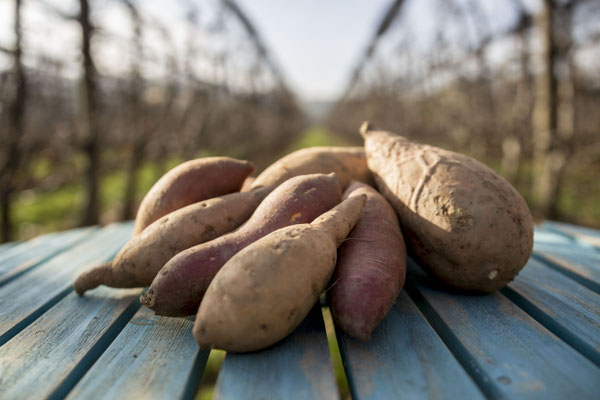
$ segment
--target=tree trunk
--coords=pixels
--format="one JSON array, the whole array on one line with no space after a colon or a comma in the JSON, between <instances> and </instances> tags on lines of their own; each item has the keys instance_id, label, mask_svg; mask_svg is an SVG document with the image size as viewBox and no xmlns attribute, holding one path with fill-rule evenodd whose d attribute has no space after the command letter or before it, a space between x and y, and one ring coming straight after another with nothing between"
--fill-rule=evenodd
<instances>
[{"instance_id":1,"label":"tree trunk","mask_svg":"<svg viewBox=\"0 0 600 400\"><path fill-rule=\"evenodd\" d=\"M570 153L574 131L574 102L572 64L570 60L570 41L571 15L572 9L568 6L561 8L561 16L565 18L565 27L560 47L557 43L555 21L559 6L552 0L544 0L542 11L540 15L539 24L543 39L543 72L539 74L535 81L536 93L533 127L534 155L535 172L534 177L534 195L536 200L537 210L541 217L554 219L558 218L558 200L561 181ZM562 71L559 77L558 71Z\"/></svg>"},{"instance_id":2,"label":"tree trunk","mask_svg":"<svg viewBox=\"0 0 600 400\"><path fill-rule=\"evenodd\" d=\"M85 190L85 200L82 221L82 225L90 225L99 223L99 173L100 165L99 142L98 112L97 105L97 74L91 52L91 41L93 30L90 20L90 10L88 0L80 0L80 10L79 21L82 33L83 81L81 87L82 93L81 100L80 127L84 142L83 149L88 161L84 184Z\"/></svg>"},{"instance_id":3,"label":"tree trunk","mask_svg":"<svg viewBox=\"0 0 600 400\"><path fill-rule=\"evenodd\" d=\"M22 0L15 0L15 17L14 24L15 34L14 63L15 95L13 103L9 110L8 143L6 151L6 160L0 171L0 206L2 215L1 224L1 242L9 241L13 239L14 230L12 216L11 198L14 190L15 178L20 160L20 150L19 145L24 129L24 117L27 92L26 83L26 78L22 60L22 33L21 22Z\"/></svg>"},{"instance_id":4,"label":"tree trunk","mask_svg":"<svg viewBox=\"0 0 600 400\"><path fill-rule=\"evenodd\" d=\"M125 0L124 3L129 13L132 23L133 28L134 56L131 68L130 107L131 112L130 115L131 128L129 133L132 137L132 150L127 168L125 190L121 217L125 220L134 219L136 211L137 173L139 168L144 158L148 141L148 137L147 126L144 115L142 95L144 88L144 84L141 73L141 64L143 60L143 40L142 36L143 22L141 16L133 2Z\"/></svg>"}]
</instances>

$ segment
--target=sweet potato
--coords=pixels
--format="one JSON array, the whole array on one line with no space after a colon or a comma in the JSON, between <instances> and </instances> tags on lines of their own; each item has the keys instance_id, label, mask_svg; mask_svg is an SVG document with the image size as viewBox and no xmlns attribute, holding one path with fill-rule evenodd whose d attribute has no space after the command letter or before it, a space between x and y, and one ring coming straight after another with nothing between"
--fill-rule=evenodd
<instances>
[{"instance_id":1,"label":"sweet potato","mask_svg":"<svg viewBox=\"0 0 600 400\"><path fill-rule=\"evenodd\" d=\"M530 257L533 245L533 220L527 205L523 198L507 181L483 164L469 157L432 146L414 143L404 138L385 131L380 131L365 123L361 128L361 133L364 137L368 164L374 175L379 190L388 200L397 212L408 248L422 267L431 275L454 288L480 292L492 292L504 286L516 276Z\"/></svg>"},{"instance_id":2,"label":"sweet potato","mask_svg":"<svg viewBox=\"0 0 600 400\"><path fill-rule=\"evenodd\" d=\"M261 349L276 343L294 330L306 316L325 288L335 267L337 248L352 229L366 200L365 194L347 199L311 223L285 227L266 236L250 245L230 259L217 274L211 283L199 308L193 329L193 333L201 348L206 349L216 348L236 352L247 352Z\"/></svg>"},{"instance_id":3,"label":"sweet potato","mask_svg":"<svg viewBox=\"0 0 600 400\"><path fill-rule=\"evenodd\" d=\"M153 222L163 216L177 209L196 202L239 191L246 177L255 169L251 162L238 160L227 157L208 157L187 161L170 170L156 182L143 199L137 212L134 229L134 234L138 234Z\"/></svg>"},{"instance_id":4,"label":"sweet potato","mask_svg":"<svg viewBox=\"0 0 600 400\"><path fill-rule=\"evenodd\" d=\"M81 274L74 283L75 290L79 295L102 284L113 287L141 287L149 285L158 272L168 260L181 251L196 245L216 238L225 233L231 232L245 222L252 214L260 202L264 199L271 189L267 187L250 192L230 194L189 205L174 211L158 219L139 234L132 237L119 252L112 262L106 263Z\"/></svg>"},{"instance_id":5,"label":"sweet potato","mask_svg":"<svg viewBox=\"0 0 600 400\"><path fill-rule=\"evenodd\" d=\"M253 182L252 188L270 185L277 185L292 177L307 174L334 172L342 185L342 189L346 188L351 180L355 180L370 183L372 179L366 163L364 149L360 147L312 147L293 152L280 159L263 171Z\"/></svg>"},{"instance_id":6,"label":"sweet potato","mask_svg":"<svg viewBox=\"0 0 600 400\"><path fill-rule=\"evenodd\" d=\"M259 206L247 222L236 231L182 252L170 260L159 272L149 289L141 298L142 303L160 315L175 316L194 315L209 284L217 272L232 256L251 243L275 230L289 225L309 222L340 202L341 198L341 189L337 178L333 175L314 174L297 177L290 179L275 189Z\"/></svg>"},{"instance_id":7,"label":"sweet potato","mask_svg":"<svg viewBox=\"0 0 600 400\"><path fill-rule=\"evenodd\" d=\"M251 176L248 176L243 183L242 187L241 187L240 191L245 192L245 191L249 191L252 189L252 185L256 178Z\"/></svg>"},{"instance_id":8,"label":"sweet potato","mask_svg":"<svg viewBox=\"0 0 600 400\"><path fill-rule=\"evenodd\" d=\"M404 284L406 268L406 249L396 214L392 207L376 190L365 184L353 182L344 193L343 199L364 194L368 197L359 219L346 240L338 250L338 258L332 281L332 286L329 292L330 306L333 318L339 327L349 335L359 340L368 341L373 330L383 319L394 303Z\"/></svg>"}]
</instances>

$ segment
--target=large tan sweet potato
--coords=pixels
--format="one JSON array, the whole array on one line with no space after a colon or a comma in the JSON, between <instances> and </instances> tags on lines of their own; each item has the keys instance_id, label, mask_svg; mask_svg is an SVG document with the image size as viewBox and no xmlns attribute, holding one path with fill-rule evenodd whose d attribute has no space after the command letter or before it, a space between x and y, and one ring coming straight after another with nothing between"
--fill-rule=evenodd
<instances>
[{"instance_id":1,"label":"large tan sweet potato","mask_svg":"<svg viewBox=\"0 0 600 400\"><path fill-rule=\"evenodd\" d=\"M354 181L344 193L343 199L363 194L368 197L358 222L338 250L338 258L329 293L330 305L332 315L338 326L345 332L356 339L367 341L375 327L383 320L395 301L404 284L407 258L405 244L395 212L383 196L370 186Z\"/></svg>"},{"instance_id":2,"label":"large tan sweet potato","mask_svg":"<svg viewBox=\"0 0 600 400\"><path fill-rule=\"evenodd\" d=\"M134 235L139 233L157 219L177 209L196 202L239 191L246 177L253 171L254 167L251 162L238 160L227 157L208 157L188 161L181 164L169 171L156 182L143 199L137 212L134 229Z\"/></svg>"},{"instance_id":3,"label":"large tan sweet potato","mask_svg":"<svg viewBox=\"0 0 600 400\"><path fill-rule=\"evenodd\" d=\"M271 345L282 339L294 330L306 316L325 288L335 267L337 249L354 225L366 200L365 194L347 199L309 224L296 225L283 228L268 235L250 245L230 259L217 274L209 287L197 313L193 333L201 348L206 349L217 348L235 352L244 352L258 350Z\"/></svg>"},{"instance_id":4,"label":"large tan sweet potato","mask_svg":"<svg viewBox=\"0 0 600 400\"><path fill-rule=\"evenodd\" d=\"M194 315L210 282L219 269L234 255L249 244L277 229L294 224L308 223L341 201L341 188L335 175L314 174L295 177L283 183L267 196L247 222L236 231L184 251L171 259L159 272L149 289L141 298L142 303L160 315L175 316Z\"/></svg>"},{"instance_id":5,"label":"large tan sweet potato","mask_svg":"<svg viewBox=\"0 0 600 400\"><path fill-rule=\"evenodd\" d=\"M344 190L352 179L367 183L373 182L366 161L363 147L312 147L299 150L289 154L274 163L262 172L252 183L252 188L271 185L277 185L292 177L300 175L320 173L325 174L335 172Z\"/></svg>"},{"instance_id":6,"label":"large tan sweet potato","mask_svg":"<svg viewBox=\"0 0 600 400\"><path fill-rule=\"evenodd\" d=\"M380 192L387 198L398 214L408 249L427 272L450 286L461 289L484 292L492 292L504 286L513 279L526 263L531 253L533 244L533 221L527 205L523 198L507 181L483 164L469 157L428 145L418 144L388 132L376 130L366 122L361 129L365 142L368 164L373 173Z\"/></svg>"},{"instance_id":7,"label":"large tan sweet potato","mask_svg":"<svg viewBox=\"0 0 600 400\"><path fill-rule=\"evenodd\" d=\"M102 284L113 287L141 287L149 285L158 272L171 257L184 250L204 242L212 240L237 228L249 218L259 204L272 188L261 188L250 192L234 193L192 204L174 211L158 219L139 234L132 237L119 252L112 262L103 264L81 274L74 283L75 290L79 295Z\"/></svg>"}]
</instances>

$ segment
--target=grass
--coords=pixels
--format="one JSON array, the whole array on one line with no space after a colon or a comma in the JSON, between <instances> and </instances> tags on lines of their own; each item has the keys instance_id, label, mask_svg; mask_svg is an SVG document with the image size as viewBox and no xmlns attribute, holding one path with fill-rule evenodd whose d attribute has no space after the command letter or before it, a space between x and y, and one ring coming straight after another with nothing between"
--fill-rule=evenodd
<instances>
[{"instance_id":1,"label":"grass","mask_svg":"<svg viewBox=\"0 0 600 400\"><path fill-rule=\"evenodd\" d=\"M43 191L36 189L24 191L15 195L13 203L16 239L25 240L47 232L69 229L77 226L81 215L84 198L84 186L78 182L64 185L50 191ZM109 223L120 219L126 182L126 171L121 168L115 168L101 177L100 189L101 223ZM167 170L182 162L182 159L172 158L163 163L144 163L138 172L137 200L139 201L157 179ZM346 144L323 127L313 126L303 133L297 141L291 144L287 152L310 146L336 146ZM49 178L56 167L50 160L41 158L32 163L27 167L29 175L36 181L42 181ZM75 176L82 176L85 165L85 158L80 154L76 154L72 159L63 164L62 168ZM105 163L110 164L112 155L105 155ZM197 156L208 156L213 154L203 153Z\"/></svg>"},{"instance_id":2,"label":"grass","mask_svg":"<svg viewBox=\"0 0 600 400\"><path fill-rule=\"evenodd\" d=\"M332 361L335 376L341 399L351 399L348 383L343 364L336 335L332 316L329 308L323 307L322 309L326 332L327 334L328 344Z\"/></svg>"},{"instance_id":3,"label":"grass","mask_svg":"<svg viewBox=\"0 0 600 400\"><path fill-rule=\"evenodd\" d=\"M60 187L55 190L45 192L33 189L21 192L15 195L13 205L16 230L16 237L21 240L25 240L43 233L73 228L78 224L84 199L84 186L80 183L72 183ZM121 211L126 180L125 170L119 169L102 176L100 186L101 222L106 223L119 220ZM160 176L167 170L180 163L182 159L171 159L163 164L153 163L146 163L139 169L137 178L138 188L136 197L139 202L143 196ZM49 164L42 160L37 162L29 167L35 177L42 181L50 175ZM72 165L82 164L77 160L73 160Z\"/></svg>"},{"instance_id":4,"label":"grass","mask_svg":"<svg viewBox=\"0 0 600 400\"><path fill-rule=\"evenodd\" d=\"M225 352L221 350L212 350L206 364L195 400L208 400L212 399L217 378L218 372L225 357Z\"/></svg>"},{"instance_id":5,"label":"grass","mask_svg":"<svg viewBox=\"0 0 600 400\"><path fill-rule=\"evenodd\" d=\"M288 153L303 148L315 146L342 146L347 145L347 143L333 134L332 132L321 126L317 125L308 128L299 138L296 142L292 143L286 153Z\"/></svg>"},{"instance_id":6,"label":"grass","mask_svg":"<svg viewBox=\"0 0 600 400\"><path fill-rule=\"evenodd\" d=\"M16 239L25 240L43 233L76 227L81 216L84 199L84 189L81 183L75 182L58 187L54 190L44 191L37 189L28 190L15 194L13 203ZM567 169L558 204L561 220L592 227L600 227L600 208L597 203L600 198L600 185L588 165L579 165L574 161ZM105 223L120 220L126 179L124 169L116 168L103 175L101 182L101 222ZM286 150L285 154L298 149L313 146L333 146L348 145L343 140L322 126L316 125L310 127ZM139 201L156 180L167 170L183 160L174 158L162 163L146 163L139 169L137 199ZM48 159L39 158L27 166L27 174L35 181L43 181L50 178L53 172L57 175L55 163ZM76 154L72 159L58 167L74 177L82 177L85 164L85 159L82 154ZM516 186L531 205L532 198L530 189L531 175L531 165L524 163L520 181ZM112 155L104 155L105 163L110 164L110 158L121 157ZM499 170L499 163L488 162L494 169ZM205 152L197 156L208 156L213 154Z\"/></svg>"}]
</instances>

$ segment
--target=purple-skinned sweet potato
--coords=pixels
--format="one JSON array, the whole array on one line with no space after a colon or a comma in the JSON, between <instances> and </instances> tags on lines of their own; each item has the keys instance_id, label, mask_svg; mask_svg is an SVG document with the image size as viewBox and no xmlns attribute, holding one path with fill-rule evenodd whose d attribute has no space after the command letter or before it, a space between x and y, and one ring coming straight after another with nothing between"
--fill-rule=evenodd
<instances>
[{"instance_id":1,"label":"purple-skinned sweet potato","mask_svg":"<svg viewBox=\"0 0 600 400\"><path fill-rule=\"evenodd\" d=\"M370 186L354 181L344 193L343 199L365 194L367 198L361 216L343 244L338 248L338 258L329 295L331 312L336 324L345 332L356 339L367 341L375 327L383 320L394 303L403 286L405 278L407 257L405 244L395 212L383 196Z\"/></svg>"},{"instance_id":2,"label":"purple-skinned sweet potato","mask_svg":"<svg viewBox=\"0 0 600 400\"><path fill-rule=\"evenodd\" d=\"M135 219L134 234L138 234L153 222L165 215L182 207L204 200L239 191L248 175L255 169L251 162L239 160L227 157L208 157L187 161L170 170L155 183L142 200Z\"/></svg>"},{"instance_id":3,"label":"purple-skinned sweet potato","mask_svg":"<svg viewBox=\"0 0 600 400\"><path fill-rule=\"evenodd\" d=\"M249 244L278 229L289 225L306 223L311 221L340 202L341 198L341 187L335 175L314 174L295 177L284 182L269 194L246 223L236 231L184 251L172 258L160 271L145 294L141 298L142 303L160 315L175 316L194 315L210 282L219 269L234 255Z\"/></svg>"}]
</instances>

